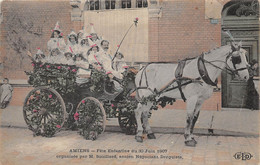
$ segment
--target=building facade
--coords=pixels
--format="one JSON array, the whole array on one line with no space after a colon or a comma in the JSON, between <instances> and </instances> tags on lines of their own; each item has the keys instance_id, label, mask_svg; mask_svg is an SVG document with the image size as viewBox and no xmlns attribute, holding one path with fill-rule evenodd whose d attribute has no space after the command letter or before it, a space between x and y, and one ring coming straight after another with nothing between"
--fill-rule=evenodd
<instances>
[{"instance_id":1,"label":"building facade","mask_svg":"<svg viewBox=\"0 0 260 165\"><path fill-rule=\"evenodd\" d=\"M238 30L231 27L233 26L237 27L237 24L232 25L232 20L228 20L227 8L235 4L243 5L244 1L216 0L107 0L53 0L15 1L6 0L2 2L1 11L3 18L1 25L0 47L1 51L1 77L7 77L17 84L17 92L23 96L26 95L26 89L18 86L21 84L26 84L27 77L24 72L26 70L31 70L30 60L26 54L27 49L34 53L39 46L47 55L47 43L51 34L51 30L57 21L59 21L66 41L66 36L72 29L77 32L83 28L88 32L90 31L90 23L94 24L96 32L110 41L111 53L115 52L116 47L120 42L135 18L139 19L138 26L131 29L122 44L121 50L124 54L127 61L134 65L142 63L163 61L166 62L176 62L181 59L189 57L194 57L213 48L218 47L231 41L222 31L228 29L235 35ZM250 60L254 59L258 60L259 49L258 40L258 15L249 12L250 15L240 14L238 22L256 21L253 32L249 34L245 33L250 29L242 28L247 25L240 25L239 35L246 36L238 39L249 39L253 36L255 41L247 40L247 49L252 42L252 50L253 54L249 54ZM216 109L222 107L234 107L234 104L226 104L225 102L229 88L226 76L222 75L222 81L219 80L219 86L222 83L224 93L219 92L215 92L203 109ZM253 4L258 5L258 1L251 0L246 3L247 6ZM183 103L177 103L177 108L185 108ZM244 88L244 84L239 83L236 89ZM239 95L237 92L233 95Z\"/></svg>"}]
</instances>

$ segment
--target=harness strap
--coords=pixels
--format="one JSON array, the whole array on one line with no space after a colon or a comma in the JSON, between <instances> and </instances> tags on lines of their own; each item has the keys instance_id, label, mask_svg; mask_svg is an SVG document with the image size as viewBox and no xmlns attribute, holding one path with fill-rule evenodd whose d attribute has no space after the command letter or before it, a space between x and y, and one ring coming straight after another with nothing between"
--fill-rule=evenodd
<instances>
[{"instance_id":1,"label":"harness strap","mask_svg":"<svg viewBox=\"0 0 260 165\"><path fill-rule=\"evenodd\" d=\"M186 101L186 97L185 97L183 92L182 89L182 85L180 80L178 78L176 81L178 85L178 88L180 92L182 98L185 103Z\"/></svg>"},{"instance_id":2,"label":"harness strap","mask_svg":"<svg viewBox=\"0 0 260 165\"><path fill-rule=\"evenodd\" d=\"M182 80L180 78L182 77L184 68L186 64L186 60L182 60L178 62L178 65L175 71L175 74L178 90L179 88L180 94L184 102L186 102L186 99L182 90Z\"/></svg>"},{"instance_id":3,"label":"harness strap","mask_svg":"<svg viewBox=\"0 0 260 165\"><path fill-rule=\"evenodd\" d=\"M145 76L146 87L148 87L148 83L147 78L146 69L149 64L145 66L141 74L141 77L139 82L139 86L141 86L143 77L144 74Z\"/></svg>"},{"instance_id":4,"label":"harness strap","mask_svg":"<svg viewBox=\"0 0 260 165\"><path fill-rule=\"evenodd\" d=\"M198 70L200 75L204 82L208 84L213 86L217 86L217 83L213 82L210 78L208 74L207 70L205 66L204 59L204 54L200 55L202 56L199 56L197 64L198 66Z\"/></svg>"}]
</instances>

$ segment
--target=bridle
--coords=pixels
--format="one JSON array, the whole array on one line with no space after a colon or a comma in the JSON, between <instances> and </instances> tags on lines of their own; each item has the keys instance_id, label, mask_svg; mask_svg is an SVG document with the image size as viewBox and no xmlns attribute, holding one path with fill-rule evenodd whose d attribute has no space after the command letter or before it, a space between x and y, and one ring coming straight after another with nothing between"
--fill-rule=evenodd
<instances>
[{"instance_id":1,"label":"bridle","mask_svg":"<svg viewBox=\"0 0 260 165\"><path fill-rule=\"evenodd\" d=\"M203 61L223 71L225 71L229 74L232 75L236 76L235 75L239 76L238 71L242 71L243 70L248 69L248 65L247 67L237 69L235 65L240 63L241 62L241 57L239 56L240 59L236 60L233 59L232 61L232 58L239 58L237 57L232 56L232 55L234 51L231 52L229 52L229 54L227 56L225 61L218 60L210 61L205 60L207 59L202 58ZM224 69L219 67L220 66L215 65L214 62L221 62L225 64L225 68ZM231 57L231 59L234 69L233 69L229 66L227 62L230 57ZM240 62L238 62L239 60Z\"/></svg>"}]
</instances>

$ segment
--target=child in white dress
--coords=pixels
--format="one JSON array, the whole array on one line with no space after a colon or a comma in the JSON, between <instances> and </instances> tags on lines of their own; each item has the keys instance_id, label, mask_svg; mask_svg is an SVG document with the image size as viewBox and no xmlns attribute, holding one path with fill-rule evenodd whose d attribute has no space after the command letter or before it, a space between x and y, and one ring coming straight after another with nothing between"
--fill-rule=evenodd
<instances>
[{"instance_id":1,"label":"child in white dress","mask_svg":"<svg viewBox=\"0 0 260 165\"><path fill-rule=\"evenodd\" d=\"M2 109L6 108L10 101L12 97L13 88L12 87L9 83L9 79L8 78L4 78L3 83L4 83L1 87L0 89L1 93L1 98L0 102L1 106Z\"/></svg>"}]
</instances>

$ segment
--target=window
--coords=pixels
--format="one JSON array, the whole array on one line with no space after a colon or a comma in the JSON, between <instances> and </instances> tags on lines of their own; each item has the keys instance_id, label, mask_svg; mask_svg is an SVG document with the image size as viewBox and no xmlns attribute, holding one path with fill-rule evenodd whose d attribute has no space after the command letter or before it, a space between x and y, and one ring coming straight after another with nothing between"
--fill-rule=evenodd
<instances>
[{"instance_id":1,"label":"window","mask_svg":"<svg viewBox=\"0 0 260 165\"><path fill-rule=\"evenodd\" d=\"M122 0L122 8L131 8L131 0Z\"/></svg>"},{"instance_id":2,"label":"window","mask_svg":"<svg viewBox=\"0 0 260 165\"><path fill-rule=\"evenodd\" d=\"M88 9L93 10L99 10L100 8L100 4L99 0L90 0L89 4L90 2L90 8Z\"/></svg>"},{"instance_id":3,"label":"window","mask_svg":"<svg viewBox=\"0 0 260 165\"><path fill-rule=\"evenodd\" d=\"M115 0L105 0L105 9L115 9L115 2L116 4Z\"/></svg>"},{"instance_id":4,"label":"window","mask_svg":"<svg viewBox=\"0 0 260 165\"><path fill-rule=\"evenodd\" d=\"M136 7L139 8L143 8L148 7L148 3L147 0L136 0Z\"/></svg>"}]
</instances>

